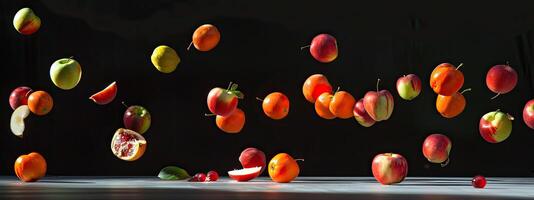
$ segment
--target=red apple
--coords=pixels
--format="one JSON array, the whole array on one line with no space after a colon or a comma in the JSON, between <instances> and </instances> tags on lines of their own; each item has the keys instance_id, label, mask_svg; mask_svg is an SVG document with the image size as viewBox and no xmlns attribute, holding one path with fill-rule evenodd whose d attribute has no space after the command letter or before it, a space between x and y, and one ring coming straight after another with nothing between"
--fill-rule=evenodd
<instances>
[{"instance_id":1,"label":"red apple","mask_svg":"<svg viewBox=\"0 0 534 200\"><path fill-rule=\"evenodd\" d=\"M534 99L533 99L529 101L525 104L525 106L523 110L523 119L526 125L532 129L534 129Z\"/></svg>"},{"instance_id":2,"label":"red apple","mask_svg":"<svg viewBox=\"0 0 534 200\"><path fill-rule=\"evenodd\" d=\"M151 124L151 116L147 109L141 106L136 105L128 107L123 116L123 120L125 128L132 130L140 134L142 134L146 132L149 128Z\"/></svg>"},{"instance_id":3,"label":"red apple","mask_svg":"<svg viewBox=\"0 0 534 200\"><path fill-rule=\"evenodd\" d=\"M34 91L30 88L25 86L20 86L22 87L18 87L14 90L12 92L10 95L9 99L9 103L12 109L14 110L20 106L23 105L27 105L29 95Z\"/></svg>"},{"instance_id":4,"label":"red apple","mask_svg":"<svg viewBox=\"0 0 534 200\"><path fill-rule=\"evenodd\" d=\"M402 99L408 100L412 100L413 99L419 95L421 91L421 81L417 75L413 74L409 74L401 77L397 80L396 85L397 91L399 95Z\"/></svg>"},{"instance_id":5,"label":"red apple","mask_svg":"<svg viewBox=\"0 0 534 200\"><path fill-rule=\"evenodd\" d=\"M375 120L373 120L365 110L363 101L364 102L363 98L362 98L355 104L353 112L355 118L357 122L361 125L365 127L369 127L375 124Z\"/></svg>"},{"instance_id":6,"label":"red apple","mask_svg":"<svg viewBox=\"0 0 534 200\"><path fill-rule=\"evenodd\" d=\"M240 154L239 160L243 168L262 167L260 174L263 172L266 166L266 158L264 152L258 149L251 147L246 149Z\"/></svg>"},{"instance_id":7,"label":"red apple","mask_svg":"<svg viewBox=\"0 0 534 200\"><path fill-rule=\"evenodd\" d=\"M104 89L92 95L89 99L93 100L96 104L103 105L107 104L114 100L115 96L116 98L117 91L117 87L116 82L114 82L112 83Z\"/></svg>"},{"instance_id":8,"label":"red apple","mask_svg":"<svg viewBox=\"0 0 534 200\"><path fill-rule=\"evenodd\" d=\"M373 175L377 181L384 185L388 185L402 182L407 175L408 171L408 164L406 160L402 155L393 153L383 153L385 154L380 154L374 157L372 164L372 171Z\"/></svg>"},{"instance_id":9,"label":"red apple","mask_svg":"<svg viewBox=\"0 0 534 200\"><path fill-rule=\"evenodd\" d=\"M517 73L513 68L508 65L494 65L488 72L486 76L486 84L489 89L493 92L499 94L504 94L510 92L516 85L518 80Z\"/></svg>"},{"instance_id":10,"label":"red apple","mask_svg":"<svg viewBox=\"0 0 534 200\"><path fill-rule=\"evenodd\" d=\"M427 137L424 141L422 149L424 155L426 159L427 158L429 162L434 163L443 163L442 166L445 166L447 163L449 158L449 154L452 146L452 144L450 140L447 136L440 134L432 134Z\"/></svg>"},{"instance_id":11,"label":"red apple","mask_svg":"<svg viewBox=\"0 0 534 200\"><path fill-rule=\"evenodd\" d=\"M209 110L214 114L219 115L224 117L228 116L234 112L237 108L238 100L243 98L243 94L237 90L238 85L236 84L230 83L228 89L225 89L217 87L212 89L209 93L207 98L207 102Z\"/></svg>"},{"instance_id":12,"label":"red apple","mask_svg":"<svg viewBox=\"0 0 534 200\"><path fill-rule=\"evenodd\" d=\"M379 91L378 86L380 80L378 78L376 91L370 91L365 94L363 102L366 111L373 120L377 121L388 120L391 115L393 111L394 105L394 100L392 94L387 90L383 90Z\"/></svg>"},{"instance_id":13,"label":"red apple","mask_svg":"<svg viewBox=\"0 0 534 200\"><path fill-rule=\"evenodd\" d=\"M310 47L310 52L313 57L318 61L323 63L327 63L331 62L337 58L338 54L337 44L336 40L332 35L326 34L320 34L316 36L315 36L312 41Z\"/></svg>"},{"instance_id":14,"label":"red apple","mask_svg":"<svg viewBox=\"0 0 534 200\"><path fill-rule=\"evenodd\" d=\"M506 113L501 112L498 110L496 111L490 112L486 114L480 119L479 126L479 131L484 140L491 143L498 143L503 141L509 137L511 133L512 129L512 123L513 117Z\"/></svg>"},{"instance_id":15,"label":"red apple","mask_svg":"<svg viewBox=\"0 0 534 200\"><path fill-rule=\"evenodd\" d=\"M238 170L233 170L228 172L229 177L235 180L240 182L252 180L260 175L262 170L263 170L263 167L253 167L251 168L246 168Z\"/></svg>"}]
</instances>

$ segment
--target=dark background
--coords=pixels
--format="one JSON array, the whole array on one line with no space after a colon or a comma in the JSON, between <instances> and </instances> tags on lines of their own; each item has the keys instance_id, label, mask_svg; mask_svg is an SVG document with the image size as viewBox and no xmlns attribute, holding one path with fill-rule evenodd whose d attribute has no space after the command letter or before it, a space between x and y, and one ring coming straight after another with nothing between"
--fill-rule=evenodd
<instances>
[{"instance_id":1,"label":"dark background","mask_svg":"<svg viewBox=\"0 0 534 200\"><path fill-rule=\"evenodd\" d=\"M300 163L302 176L371 176L371 161L374 155L385 152L397 152L407 157L411 176L471 176L479 173L488 176L533 176L534 162L533 152L534 132L523 123L521 115L524 104L534 96L533 44L534 2L509 1L505 4L421 1L362 2L344 1L186 1L157 0L134 2L127 0L105 1L66 0L42 1L4 1L0 3L0 34L2 40L1 91L5 102L1 105L0 175L13 175L13 163L19 155L38 150L48 161L48 175L155 175L165 165L178 165L193 173L214 169L223 175L228 170L240 167L238 156L243 149L252 146L262 149L269 159L277 153L286 152L305 161ZM390 90L395 97L395 107L392 117L369 128L361 127L354 119L325 121L316 115L312 104L307 102L300 91L304 80L314 73L324 73L334 87L339 86L360 99L367 91L375 89L376 78L382 78L381 88ZM114 131L122 126L122 115L125 109L120 101L145 106L152 114L152 126L144 135L148 141L147 151L140 160L133 162L120 161L110 151L110 141ZM435 95L429 86L429 77L433 68L441 62L464 63L465 87L474 89L465 95L468 103L464 113L453 119L444 119L435 110ZM246 125L240 134L226 135L215 126L215 119L202 116L207 112L206 97L212 87L226 87L229 81L237 82L246 98L238 103L246 114ZM22 85L49 92L55 98L52 113L41 117L33 115L27 118L24 139L18 138L10 133L9 122L12 111L8 103L9 92ZM478 123L481 115L499 108L515 116L512 135L505 141L496 145L485 142L478 133ZM49 67L56 59L72 56L81 63L83 72L81 82L72 90L64 91L54 86L49 77ZM491 66L507 62L517 70L520 79L514 91L490 101L494 94L485 86L485 74ZM451 163L445 168L429 164L422 155L421 148L424 138L431 133L444 133L452 139ZM335 36L339 46L339 57L331 64L322 64L314 60L307 50L301 51L299 47L307 45L316 34L327 32ZM221 43L211 52L186 51L193 31L205 22L215 24L221 32ZM274 91L284 92L291 101L290 114L284 120L274 121L263 115L260 103L254 97L263 97ZM169 45L177 51L182 60L175 72L168 74L158 73L149 60L154 48L162 44ZM30 6L42 20L42 26L36 34L25 37L16 32L12 24L13 17L19 8ZM411 73L419 75L424 83L421 95L412 101L404 101L396 94L395 83L398 77ZM87 98L116 80L119 90L117 97L110 105L98 106Z\"/></svg>"}]
</instances>

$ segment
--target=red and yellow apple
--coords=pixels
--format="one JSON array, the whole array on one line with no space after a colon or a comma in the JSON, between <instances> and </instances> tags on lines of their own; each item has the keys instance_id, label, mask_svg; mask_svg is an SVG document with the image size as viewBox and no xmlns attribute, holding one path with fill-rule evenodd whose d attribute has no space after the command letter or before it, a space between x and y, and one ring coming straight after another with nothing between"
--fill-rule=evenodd
<instances>
[{"instance_id":1,"label":"red and yellow apple","mask_svg":"<svg viewBox=\"0 0 534 200\"><path fill-rule=\"evenodd\" d=\"M15 15L13 21L13 25L16 30L20 33L24 35L30 35L34 33L39 29L41 25L41 21L39 17L34 13L32 9L28 8L21 8Z\"/></svg>"},{"instance_id":2,"label":"red and yellow apple","mask_svg":"<svg viewBox=\"0 0 534 200\"><path fill-rule=\"evenodd\" d=\"M407 100L411 100L418 96L420 94L421 90L421 81L417 75L413 74L408 74L410 75L405 75L399 78L396 83L397 92L401 98Z\"/></svg>"},{"instance_id":3,"label":"red and yellow apple","mask_svg":"<svg viewBox=\"0 0 534 200\"><path fill-rule=\"evenodd\" d=\"M393 153L382 153L384 154L379 154L374 157L372 164L372 171L373 175L377 181L384 185L387 185L399 183L403 181L407 175L408 171L408 164L406 160L402 155Z\"/></svg>"},{"instance_id":4,"label":"red and yellow apple","mask_svg":"<svg viewBox=\"0 0 534 200\"><path fill-rule=\"evenodd\" d=\"M332 93L332 87L329 82L327 78L322 74L314 74L306 79L305 83L303 84L302 91L304 96L309 102L314 103L319 96L324 93Z\"/></svg>"},{"instance_id":5,"label":"red and yellow apple","mask_svg":"<svg viewBox=\"0 0 534 200\"><path fill-rule=\"evenodd\" d=\"M288 154L286 153L279 153L270 160L268 167L268 171L269 175L274 182L282 183L286 183L290 182L296 178L299 175L300 169L295 159Z\"/></svg>"},{"instance_id":6,"label":"red and yellow apple","mask_svg":"<svg viewBox=\"0 0 534 200\"><path fill-rule=\"evenodd\" d=\"M331 62L337 58L338 54L337 42L335 38L331 35L327 34L320 34L316 36L315 36L312 41L310 47L310 52L313 58L314 58L318 61L323 63L327 63Z\"/></svg>"},{"instance_id":7,"label":"red and yellow apple","mask_svg":"<svg viewBox=\"0 0 534 200\"><path fill-rule=\"evenodd\" d=\"M464 77L462 72L458 70L462 65L461 63L458 67L456 67L449 63L443 63L439 65L432 71L430 79L430 85L434 92L438 94L446 96L450 96L459 91L459 90L463 85L464 81Z\"/></svg>"},{"instance_id":8,"label":"red and yellow apple","mask_svg":"<svg viewBox=\"0 0 534 200\"><path fill-rule=\"evenodd\" d=\"M25 86L17 87L17 88L11 92L9 99L9 103L12 109L14 110L20 106L23 105L27 105L29 96L34 91L30 88Z\"/></svg>"},{"instance_id":9,"label":"red and yellow apple","mask_svg":"<svg viewBox=\"0 0 534 200\"><path fill-rule=\"evenodd\" d=\"M499 94L504 94L510 92L516 85L518 80L518 76L516 71L512 67L508 65L496 65L491 67L486 76L486 84L489 89L493 92Z\"/></svg>"},{"instance_id":10,"label":"red and yellow apple","mask_svg":"<svg viewBox=\"0 0 534 200\"><path fill-rule=\"evenodd\" d=\"M46 161L43 156L35 152L25 155L19 156L15 162L14 167L15 173L18 178L22 181L27 182L33 182L45 176L47 169L47 165Z\"/></svg>"},{"instance_id":11,"label":"red and yellow apple","mask_svg":"<svg viewBox=\"0 0 534 200\"><path fill-rule=\"evenodd\" d=\"M363 98L356 102L356 103L353 110L353 114L357 122L361 125L365 127L369 127L375 124L376 121L372 119L369 115L365 110L363 103Z\"/></svg>"},{"instance_id":12,"label":"red and yellow apple","mask_svg":"<svg viewBox=\"0 0 534 200\"><path fill-rule=\"evenodd\" d=\"M238 99L243 99L243 94L237 90L238 85L231 83L227 90L219 87L213 88L209 93L207 99L207 104L210 111L214 114L222 116L227 116L233 113L237 109Z\"/></svg>"},{"instance_id":13,"label":"red and yellow apple","mask_svg":"<svg viewBox=\"0 0 534 200\"><path fill-rule=\"evenodd\" d=\"M429 162L434 163L444 163L448 161L451 148L452 148L452 144L450 140L447 136L440 134L431 134L424 140L422 150L424 156Z\"/></svg>"},{"instance_id":14,"label":"red and yellow apple","mask_svg":"<svg viewBox=\"0 0 534 200\"><path fill-rule=\"evenodd\" d=\"M370 91L365 94L363 101L364 107L366 111L373 120L377 121L388 120L391 115L393 111L394 105L394 100L392 94L387 90L380 90L379 92L378 86L380 79L378 79L376 91Z\"/></svg>"},{"instance_id":15,"label":"red and yellow apple","mask_svg":"<svg viewBox=\"0 0 534 200\"><path fill-rule=\"evenodd\" d=\"M482 138L488 142L493 143L498 143L503 141L507 139L510 135L512 131L512 123L513 117L506 113L497 110L492 112L487 113L480 119L479 126L479 131Z\"/></svg>"},{"instance_id":16,"label":"red and yellow apple","mask_svg":"<svg viewBox=\"0 0 534 200\"><path fill-rule=\"evenodd\" d=\"M262 167L260 174L263 172L266 167L266 157L263 151L260 150L256 148L250 147L242 151L239 157L239 160L243 168Z\"/></svg>"},{"instance_id":17,"label":"red and yellow apple","mask_svg":"<svg viewBox=\"0 0 534 200\"><path fill-rule=\"evenodd\" d=\"M142 134L146 132L149 128L151 124L151 116L149 112L146 108L143 107L138 105L134 105L127 108L127 109L124 113L123 118L123 122L126 129L129 129L140 134Z\"/></svg>"},{"instance_id":18,"label":"red and yellow apple","mask_svg":"<svg viewBox=\"0 0 534 200\"><path fill-rule=\"evenodd\" d=\"M529 101L525 104L525 106L523 110L523 119L526 125L532 129L534 129L534 99L533 99Z\"/></svg>"}]
</instances>

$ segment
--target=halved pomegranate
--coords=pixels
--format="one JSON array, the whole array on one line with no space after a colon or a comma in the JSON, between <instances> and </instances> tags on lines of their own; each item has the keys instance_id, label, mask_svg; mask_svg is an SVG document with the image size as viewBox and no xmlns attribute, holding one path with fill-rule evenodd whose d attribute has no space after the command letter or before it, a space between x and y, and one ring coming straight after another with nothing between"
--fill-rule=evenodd
<instances>
[{"instance_id":1,"label":"halved pomegranate","mask_svg":"<svg viewBox=\"0 0 534 200\"><path fill-rule=\"evenodd\" d=\"M114 100L115 97L117 92L117 87L116 82L114 82L112 83L104 89L92 95L92 96L88 98L92 100L96 103L100 105L104 105L109 103Z\"/></svg>"},{"instance_id":2,"label":"halved pomegranate","mask_svg":"<svg viewBox=\"0 0 534 200\"><path fill-rule=\"evenodd\" d=\"M134 161L140 158L144 154L146 147L147 142L146 141L141 134L131 130L122 128L119 128L115 133L112 140L111 144L111 148L114 155L123 160L128 161Z\"/></svg>"},{"instance_id":3,"label":"halved pomegranate","mask_svg":"<svg viewBox=\"0 0 534 200\"><path fill-rule=\"evenodd\" d=\"M238 170L233 170L228 172L229 177L235 180L240 182L247 181L251 180L259 176L261 172L262 168L261 166L257 166L259 167L245 168Z\"/></svg>"}]
</instances>

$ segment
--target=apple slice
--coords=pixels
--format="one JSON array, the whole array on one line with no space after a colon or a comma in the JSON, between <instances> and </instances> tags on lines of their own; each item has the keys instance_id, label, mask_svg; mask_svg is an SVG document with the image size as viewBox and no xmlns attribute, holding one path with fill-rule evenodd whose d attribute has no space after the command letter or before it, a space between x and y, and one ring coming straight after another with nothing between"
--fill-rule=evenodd
<instances>
[{"instance_id":1,"label":"apple slice","mask_svg":"<svg viewBox=\"0 0 534 200\"><path fill-rule=\"evenodd\" d=\"M28 106L26 105L22 105L15 109L11 116L10 127L13 134L17 136L22 138L24 129L25 129L24 119L28 116L29 116L30 111Z\"/></svg>"},{"instance_id":2,"label":"apple slice","mask_svg":"<svg viewBox=\"0 0 534 200\"><path fill-rule=\"evenodd\" d=\"M261 172L262 168L261 166L257 166L259 167L245 168L238 170L233 170L228 172L229 177L237 181L242 182L251 180L259 176Z\"/></svg>"},{"instance_id":3,"label":"apple slice","mask_svg":"<svg viewBox=\"0 0 534 200\"><path fill-rule=\"evenodd\" d=\"M104 89L92 95L89 99L93 100L96 104L103 105L107 104L114 100L115 96L116 98L117 91L117 87L116 82L114 82L112 83Z\"/></svg>"}]
</instances>

